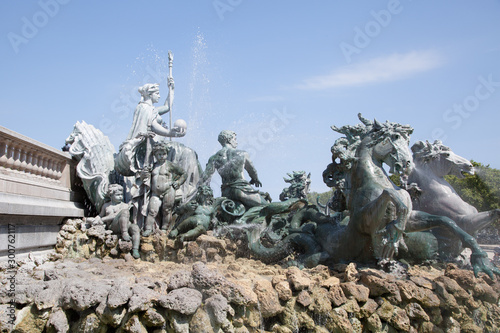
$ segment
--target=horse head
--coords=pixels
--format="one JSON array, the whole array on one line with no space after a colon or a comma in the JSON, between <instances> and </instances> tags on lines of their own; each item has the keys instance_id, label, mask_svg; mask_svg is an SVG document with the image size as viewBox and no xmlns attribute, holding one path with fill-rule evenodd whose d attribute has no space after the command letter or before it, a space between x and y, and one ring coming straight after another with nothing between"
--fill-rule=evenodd
<instances>
[{"instance_id":1,"label":"horse head","mask_svg":"<svg viewBox=\"0 0 500 333\"><path fill-rule=\"evenodd\" d=\"M473 166L469 160L456 154L447 146L443 145L441 141L437 140L434 143L419 141L412 146L413 157L416 164L421 165L427 164L437 176L442 177L446 175L453 175L459 178L464 178L465 174L474 174L474 170Z\"/></svg>"},{"instance_id":2,"label":"horse head","mask_svg":"<svg viewBox=\"0 0 500 333\"><path fill-rule=\"evenodd\" d=\"M412 156L409 147L409 142L410 136L413 130L410 126L389 122L381 123L375 120L368 140L369 140L367 145L372 148L372 157L382 163L387 164L390 168L389 173L409 174L413 165Z\"/></svg>"}]
</instances>

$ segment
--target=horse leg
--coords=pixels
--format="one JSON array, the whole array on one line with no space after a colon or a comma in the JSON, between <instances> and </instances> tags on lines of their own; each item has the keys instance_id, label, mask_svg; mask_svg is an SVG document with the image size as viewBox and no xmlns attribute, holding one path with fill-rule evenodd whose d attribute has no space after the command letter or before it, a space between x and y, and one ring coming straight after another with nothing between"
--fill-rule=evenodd
<instances>
[{"instance_id":1,"label":"horse leg","mask_svg":"<svg viewBox=\"0 0 500 333\"><path fill-rule=\"evenodd\" d=\"M404 241L402 237L410 211L409 205L405 204L396 191L385 188L381 195L375 200L366 205L360 212L362 214L361 219L364 223L360 226L363 232L371 235L376 257L380 259L392 259L394 255L398 253L398 248L400 245L405 247ZM395 209L395 213L387 211L392 208Z\"/></svg>"},{"instance_id":2,"label":"horse leg","mask_svg":"<svg viewBox=\"0 0 500 333\"><path fill-rule=\"evenodd\" d=\"M447 217L434 215L419 211L412 211L408 220L405 231L408 232L413 232L429 230L438 227L443 228L453 233L461 240L465 247L469 248L472 252L471 257L471 262L476 276L481 271L487 274L493 279L493 273L500 274L500 270L492 266L487 256L486 252L484 252L474 238L459 227L454 221Z\"/></svg>"}]
</instances>

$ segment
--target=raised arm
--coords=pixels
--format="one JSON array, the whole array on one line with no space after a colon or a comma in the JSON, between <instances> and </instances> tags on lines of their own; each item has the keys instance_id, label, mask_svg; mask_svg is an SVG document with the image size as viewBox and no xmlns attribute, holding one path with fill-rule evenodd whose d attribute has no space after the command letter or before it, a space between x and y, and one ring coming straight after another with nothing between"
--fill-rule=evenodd
<instances>
[{"instance_id":1,"label":"raised arm","mask_svg":"<svg viewBox=\"0 0 500 333\"><path fill-rule=\"evenodd\" d=\"M169 77L168 80L169 93L168 93L167 97L163 106L157 107L157 110L160 115L162 115L169 112L171 107L169 106L173 104L174 96L174 81L172 77Z\"/></svg>"}]
</instances>

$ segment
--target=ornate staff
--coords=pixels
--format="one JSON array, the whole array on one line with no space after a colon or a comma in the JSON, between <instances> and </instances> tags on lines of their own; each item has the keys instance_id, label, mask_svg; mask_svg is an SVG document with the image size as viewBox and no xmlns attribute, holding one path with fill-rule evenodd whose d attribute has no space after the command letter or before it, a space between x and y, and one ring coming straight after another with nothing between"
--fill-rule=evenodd
<instances>
[{"instance_id":1,"label":"ornate staff","mask_svg":"<svg viewBox=\"0 0 500 333\"><path fill-rule=\"evenodd\" d=\"M171 132L172 130L172 111L174 92L174 88L172 84L168 84L169 90L169 128ZM173 55L173 54L169 49L168 53L169 67L169 79L172 78ZM170 136L170 141L172 141L172 136Z\"/></svg>"}]
</instances>

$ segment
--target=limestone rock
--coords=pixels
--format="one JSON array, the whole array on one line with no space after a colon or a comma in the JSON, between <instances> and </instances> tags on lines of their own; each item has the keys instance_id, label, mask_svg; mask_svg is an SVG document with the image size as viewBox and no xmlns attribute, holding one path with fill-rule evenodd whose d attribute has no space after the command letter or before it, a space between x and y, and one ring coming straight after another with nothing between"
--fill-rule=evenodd
<instances>
[{"instance_id":1,"label":"limestone rock","mask_svg":"<svg viewBox=\"0 0 500 333\"><path fill-rule=\"evenodd\" d=\"M360 282L367 287L370 291L370 297L376 297L381 296L392 297L397 303L401 302L401 297L400 292L398 287L395 283L388 279L377 276L369 271L362 271L361 276Z\"/></svg>"},{"instance_id":2,"label":"limestone rock","mask_svg":"<svg viewBox=\"0 0 500 333\"><path fill-rule=\"evenodd\" d=\"M137 333L146 333L148 332L146 328L141 322L137 314L133 314L129 319L123 326L122 330L118 330L118 332Z\"/></svg>"},{"instance_id":3,"label":"limestone rock","mask_svg":"<svg viewBox=\"0 0 500 333\"><path fill-rule=\"evenodd\" d=\"M346 302L347 300L343 291L340 285L335 285L331 287L328 295L330 300L334 305L336 307L340 306Z\"/></svg>"},{"instance_id":4,"label":"limestone rock","mask_svg":"<svg viewBox=\"0 0 500 333\"><path fill-rule=\"evenodd\" d=\"M359 302L363 302L363 303L368 301L370 293L370 289L369 289L363 285L356 284L353 282L347 282L345 283L341 283L340 285L343 291L345 296L348 297L352 296Z\"/></svg>"},{"instance_id":5,"label":"limestone rock","mask_svg":"<svg viewBox=\"0 0 500 333\"><path fill-rule=\"evenodd\" d=\"M105 302L101 302L96 309L96 313L100 319L104 324L109 325L113 327L118 327L126 316L127 312L126 308L124 306L112 308L108 307Z\"/></svg>"},{"instance_id":6,"label":"limestone rock","mask_svg":"<svg viewBox=\"0 0 500 333\"><path fill-rule=\"evenodd\" d=\"M230 307L226 299L221 295L215 295L206 300L205 304L205 308L208 315L210 319L212 326L217 331L222 328L225 331L232 329L232 325L228 318L228 313L234 317L235 313L232 307Z\"/></svg>"},{"instance_id":7,"label":"limestone rock","mask_svg":"<svg viewBox=\"0 0 500 333\"><path fill-rule=\"evenodd\" d=\"M191 272L187 270L178 270L171 275L169 280L168 283L168 289L171 290L177 289L185 287L190 287L192 288L193 286L191 278Z\"/></svg>"},{"instance_id":8,"label":"limestone rock","mask_svg":"<svg viewBox=\"0 0 500 333\"><path fill-rule=\"evenodd\" d=\"M192 333L214 333L214 332L210 318L206 311L201 307L200 307L193 316L189 324L189 332Z\"/></svg>"},{"instance_id":9,"label":"limestone rock","mask_svg":"<svg viewBox=\"0 0 500 333\"><path fill-rule=\"evenodd\" d=\"M102 333L107 333L107 327L98 317L94 312L88 312L82 315L79 320L72 324L70 330L71 333L85 333L89 332Z\"/></svg>"},{"instance_id":10,"label":"limestone rock","mask_svg":"<svg viewBox=\"0 0 500 333\"><path fill-rule=\"evenodd\" d=\"M373 299L369 299L360 309L360 315L363 317L368 318L377 310L378 306L378 305Z\"/></svg>"},{"instance_id":11,"label":"limestone rock","mask_svg":"<svg viewBox=\"0 0 500 333\"><path fill-rule=\"evenodd\" d=\"M292 266L294 267L289 267L286 273L287 278L291 285L294 290L300 291L309 288L311 284L311 279L307 276L305 272L301 271L298 267Z\"/></svg>"},{"instance_id":12,"label":"limestone rock","mask_svg":"<svg viewBox=\"0 0 500 333\"><path fill-rule=\"evenodd\" d=\"M288 281L284 280L286 281L281 281L274 285L276 286L274 287L278 294L279 299L283 301L288 301L293 295L292 291L288 282Z\"/></svg>"},{"instance_id":13,"label":"limestone rock","mask_svg":"<svg viewBox=\"0 0 500 333\"><path fill-rule=\"evenodd\" d=\"M202 302L202 294L197 290L189 288L182 288L171 291L169 294L161 296L158 301L158 304L164 308L178 312L185 315L190 315L194 314Z\"/></svg>"},{"instance_id":14,"label":"limestone rock","mask_svg":"<svg viewBox=\"0 0 500 333\"><path fill-rule=\"evenodd\" d=\"M306 290L303 290L298 294L297 299L297 303L301 304L302 306L307 307L312 303L312 299L310 295Z\"/></svg>"},{"instance_id":15,"label":"limestone rock","mask_svg":"<svg viewBox=\"0 0 500 333\"><path fill-rule=\"evenodd\" d=\"M272 317L283 311L282 307L279 300L278 293L274 289L271 282L265 279L260 279L255 281L254 290L258 298L262 315L263 318L267 318Z\"/></svg>"},{"instance_id":16,"label":"limestone rock","mask_svg":"<svg viewBox=\"0 0 500 333\"><path fill-rule=\"evenodd\" d=\"M166 321L164 317L154 308L150 308L143 314L142 318L144 323L147 327L160 327L164 325Z\"/></svg>"},{"instance_id":17,"label":"limestone rock","mask_svg":"<svg viewBox=\"0 0 500 333\"><path fill-rule=\"evenodd\" d=\"M17 317L12 332L15 333L41 333L44 329L49 317L50 311L48 310L38 311L35 305L27 305L17 313Z\"/></svg>"},{"instance_id":18,"label":"limestone rock","mask_svg":"<svg viewBox=\"0 0 500 333\"><path fill-rule=\"evenodd\" d=\"M109 284L96 281L87 281L83 280L76 280L68 282L62 290L61 307L64 309L72 309L81 312L104 301L105 301L111 287Z\"/></svg>"},{"instance_id":19,"label":"limestone rock","mask_svg":"<svg viewBox=\"0 0 500 333\"><path fill-rule=\"evenodd\" d=\"M417 303L410 303L406 305L405 310L407 314L410 319L415 320L429 321L430 319L429 317L422 307Z\"/></svg>"},{"instance_id":20,"label":"limestone rock","mask_svg":"<svg viewBox=\"0 0 500 333\"><path fill-rule=\"evenodd\" d=\"M47 333L64 333L69 332L69 325L67 317L65 313L62 309L58 308L54 308L56 309L52 309L52 311L49 317L48 321L46 325L46 329Z\"/></svg>"},{"instance_id":21,"label":"limestone rock","mask_svg":"<svg viewBox=\"0 0 500 333\"><path fill-rule=\"evenodd\" d=\"M112 309L117 308L124 305L128 303L129 299L132 297L133 293L132 287L126 279L119 279L114 281L113 285L110 289L107 299L107 305Z\"/></svg>"},{"instance_id":22,"label":"limestone rock","mask_svg":"<svg viewBox=\"0 0 500 333\"><path fill-rule=\"evenodd\" d=\"M128 303L129 311L130 312L146 311L148 308L152 307L154 303L158 300L160 296L157 292L150 288L145 284L138 284L133 286L132 291L132 295Z\"/></svg>"}]
</instances>

